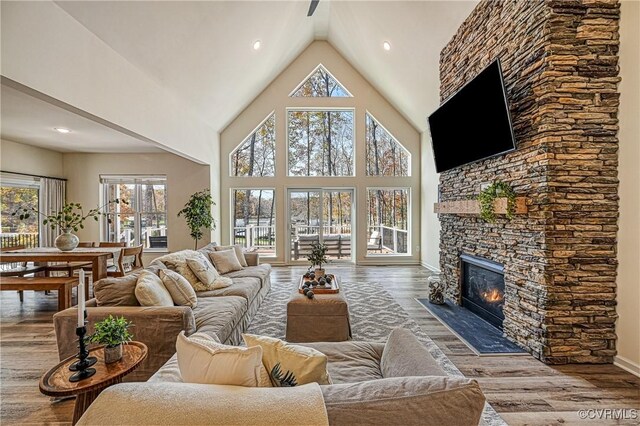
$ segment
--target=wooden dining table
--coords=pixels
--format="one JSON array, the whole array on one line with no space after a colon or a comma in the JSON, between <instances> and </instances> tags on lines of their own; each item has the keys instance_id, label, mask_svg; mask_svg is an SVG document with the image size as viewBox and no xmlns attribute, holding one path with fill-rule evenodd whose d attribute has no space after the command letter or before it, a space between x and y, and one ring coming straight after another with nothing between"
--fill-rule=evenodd
<instances>
[{"instance_id":1,"label":"wooden dining table","mask_svg":"<svg viewBox=\"0 0 640 426\"><path fill-rule=\"evenodd\" d=\"M4 252L0 253L0 262L8 262L6 263L19 262L88 262L92 262L92 272L94 281L107 277L107 263L109 259L113 258L115 264L122 248L115 247L77 248L71 251L62 251L53 247L37 247Z\"/></svg>"}]
</instances>

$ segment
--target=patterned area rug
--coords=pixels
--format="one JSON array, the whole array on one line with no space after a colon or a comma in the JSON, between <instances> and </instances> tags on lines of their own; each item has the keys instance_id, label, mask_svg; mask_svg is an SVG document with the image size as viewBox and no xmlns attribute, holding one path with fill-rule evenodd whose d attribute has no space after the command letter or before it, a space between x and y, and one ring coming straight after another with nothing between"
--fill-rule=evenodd
<instances>
[{"instance_id":1,"label":"patterned area rug","mask_svg":"<svg viewBox=\"0 0 640 426\"><path fill-rule=\"evenodd\" d=\"M349 304L353 340L385 342L391 330L397 327L402 327L410 330L429 351L444 371L451 376L464 376L438 347L434 342L379 283L372 282L364 284L344 283L341 291L344 291ZM270 292L262 303L248 330L249 333L270 336L284 339L286 323L286 304L291 293L297 284L292 282L273 283ZM489 404L486 404L483 416L483 424L490 425L502 425L506 424Z\"/></svg>"}]
</instances>

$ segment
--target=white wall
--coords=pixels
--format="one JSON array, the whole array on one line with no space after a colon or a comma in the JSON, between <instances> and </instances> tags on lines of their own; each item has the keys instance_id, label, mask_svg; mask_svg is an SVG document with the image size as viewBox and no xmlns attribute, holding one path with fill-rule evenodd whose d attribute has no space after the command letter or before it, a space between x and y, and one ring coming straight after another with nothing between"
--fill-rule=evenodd
<instances>
[{"instance_id":1,"label":"white wall","mask_svg":"<svg viewBox=\"0 0 640 426\"><path fill-rule=\"evenodd\" d=\"M618 258L619 262L617 288L618 315L617 330L618 338L616 363L624 368L631 370L640 376L640 171L640 13L640 1L622 1L621 6L620 45L620 73L622 80L619 89L621 94L619 116L620 123L619 140L619 179L620 211L618 241Z\"/></svg>"},{"instance_id":2,"label":"white wall","mask_svg":"<svg viewBox=\"0 0 640 426\"><path fill-rule=\"evenodd\" d=\"M63 177L63 156L61 153L33 146L22 144L2 139L0 142L0 170L7 172L12 172L46 176L49 177Z\"/></svg>"},{"instance_id":3,"label":"white wall","mask_svg":"<svg viewBox=\"0 0 640 426\"><path fill-rule=\"evenodd\" d=\"M67 184L67 201L78 202L87 208L97 206L100 201L99 175L104 174L158 174L167 176L167 205L168 215L167 220L168 228L167 232L169 251L175 251L183 249L193 249L194 243L184 219L177 217L177 212L182 209L191 194L209 187L211 180L210 167L198 164L170 153L163 154L63 154L64 177L68 179ZM82 241L98 241L100 237L100 229L97 222L87 221L86 228L76 233ZM145 253L144 259L145 264L162 253ZM205 233L204 238L199 243L199 248L210 242L209 234Z\"/></svg>"},{"instance_id":4,"label":"white wall","mask_svg":"<svg viewBox=\"0 0 640 426\"><path fill-rule=\"evenodd\" d=\"M424 131L421 136L421 163L422 167L421 184L422 201L421 206L421 245L422 249L421 256L421 261L422 265L434 270L440 270L440 251L439 247L440 237L440 222L437 215L433 211L433 204L438 201L438 191L439 175L435 170L435 164L431 147L431 141L429 131Z\"/></svg>"}]
</instances>

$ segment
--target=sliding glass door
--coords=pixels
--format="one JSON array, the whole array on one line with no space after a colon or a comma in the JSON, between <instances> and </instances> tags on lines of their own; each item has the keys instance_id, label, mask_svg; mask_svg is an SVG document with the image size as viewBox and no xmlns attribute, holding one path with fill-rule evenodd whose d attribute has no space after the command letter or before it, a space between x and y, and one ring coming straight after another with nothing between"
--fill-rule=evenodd
<instances>
[{"instance_id":1,"label":"sliding glass door","mask_svg":"<svg viewBox=\"0 0 640 426\"><path fill-rule=\"evenodd\" d=\"M314 243L322 243L328 246L328 257L333 261L352 261L352 232L355 228L353 223L354 193L353 189L314 189L290 189L288 195L288 223L290 248L289 253L291 262L307 262L306 257L309 253Z\"/></svg>"}]
</instances>

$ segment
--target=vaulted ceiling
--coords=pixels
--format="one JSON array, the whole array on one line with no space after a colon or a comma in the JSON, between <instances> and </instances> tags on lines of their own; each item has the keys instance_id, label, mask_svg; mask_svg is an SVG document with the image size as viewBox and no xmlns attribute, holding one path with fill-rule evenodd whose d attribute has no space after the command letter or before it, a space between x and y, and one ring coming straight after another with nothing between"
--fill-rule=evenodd
<instances>
[{"instance_id":1,"label":"vaulted ceiling","mask_svg":"<svg viewBox=\"0 0 640 426\"><path fill-rule=\"evenodd\" d=\"M438 104L438 66L440 50L475 6L476 1L337 1L321 0L314 16L307 19L308 1L120 2L60 1L58 5L128 61L194 109L214 130L221 131L240 112L298 55L315 39L327 39L367 79L420 130L426 129L426 117ZM390 51L384 51L381 44L387 40L392 46ZM257 52L251 45L258 39L263 44Z\"/></svg>"}]
</instances>

